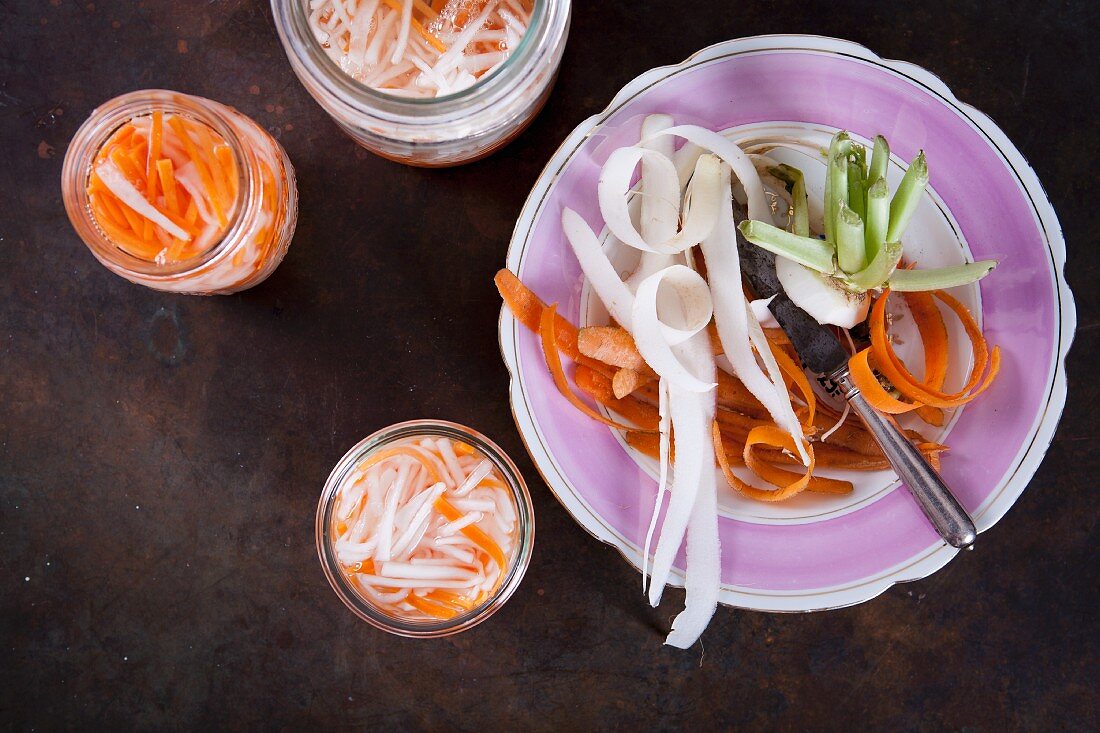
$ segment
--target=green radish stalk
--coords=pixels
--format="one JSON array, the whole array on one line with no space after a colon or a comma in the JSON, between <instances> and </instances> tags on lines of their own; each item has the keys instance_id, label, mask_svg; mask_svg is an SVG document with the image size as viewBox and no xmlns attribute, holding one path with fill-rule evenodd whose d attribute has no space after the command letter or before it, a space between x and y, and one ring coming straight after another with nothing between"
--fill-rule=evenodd
<instances>
[{"instance_id":1,"label":"green radish stalk","mask_svg":"<svg viewBox=\"0 0 1100 733\"><path fill-rule=\"evenodd\" d=\"M889 191L885 178L879 177L871 183L867 193L867 204L864 218L865 226L865 246L867 259L872 261L876 258L886 240L890 212L889 203Z\"/></svg>"},{"instance_id":2,"label":"green radish stalk","mask_svg":"<svg viewBox=\"0 0 1100 733\"><path fill-rule=\"evenodd\" d=\"M928 167L923 149L909 166L891 202L890 209L890 219L886 237L886 241L900 241L901 237L917 208L928 183Z\"/></svg>"},{"instance_id":3,"label":"green radish stalk","mask_svg":"<svg viewBox=\"0 0 1100 733\"><path fill-rule=\"evenodd\" d=\"M824 274L833 274L835 270L832 247L827 243L819 239L797 235L763 222L752 220L741 221L738 227L744 237L750 242L776 254Z\"/></svg>"},{"instance_id":4,"label":"green radish stalk","mask_svg":"<svg viewBox=\"0 0 1100 733\"><path fill-rule=\"evenodd\" d=\"M897 270L888 279L887 284L893 291L925 291L950 288L975 282L991 272L999 264L994 260L984 260L962 265L930 269Z\"/></svg>"},{"instance_id":5,"label":"green radish stalk","mask_svg":"<svg viewBox=\"0 0 1100 733\"><path fill-rule=\"evenodd\" d=\"M858 213L842 203L839 209L837 219L837 255L839 268L847 273L855 273L863 270L866 265L866 251L865 246L864 223Z\"/></svg>"}]
</instances>

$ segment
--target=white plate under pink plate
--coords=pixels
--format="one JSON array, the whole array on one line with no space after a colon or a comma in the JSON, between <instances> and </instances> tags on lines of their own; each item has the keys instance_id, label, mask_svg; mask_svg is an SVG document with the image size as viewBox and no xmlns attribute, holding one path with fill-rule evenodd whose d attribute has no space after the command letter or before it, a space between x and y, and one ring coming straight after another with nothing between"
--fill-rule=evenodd
<instances>
[{"instance_id":1,"label":"white plate under pink plate","mask_svg":"<svg viewBox=\"0 0 1100 733\"><path fill-rule=\"evenodd\" d=\"M604 112L583 122L566 140L545 169L521 213L506 264L546 302L558 302L563 315L579 324L600 318L586 294L579 268L562 235L559 218L564 205L579 211L598 232L603 226L594 195L600 165L612 147L635 142L642 117L658 111L735 136L780 130L822 134L843 128L865 139L885 134L899 164L924 149L931 164L931 192L906 239L907 255L919 246L923 264L995 257L1003 264L979 286L959 293L973 308L979 306L987 339L1002 348L1002 372L991 389L955 415L943 440L951 446L941 471L983 532L999 520L1027 485L1048 446L1065 401L1064 359L1075 328L1074 302L1062 276L1066 250L1057 219L1033 171L990 118L956 100L938 78L910 64L880 59L863 47L844 41L811 36L766 36L731 41L705 49L682 64L650 71L627 85ZM943 566L956 553L936 535L904 487L884 471L859 477L853 497L808 496L790 505L760 506L726 494L720 518L723 603L758 610L807 611L848 605L873 598L895 582L921 578ZM656 489L651 463L627 450L614 432L577 412L558 394L545 367L536 338L504 311L500 323L500 346L512 376L510 398L520 432L545 481L568 511L594 536L617 547L636 568Z\"/></svg>"}]
</instances>

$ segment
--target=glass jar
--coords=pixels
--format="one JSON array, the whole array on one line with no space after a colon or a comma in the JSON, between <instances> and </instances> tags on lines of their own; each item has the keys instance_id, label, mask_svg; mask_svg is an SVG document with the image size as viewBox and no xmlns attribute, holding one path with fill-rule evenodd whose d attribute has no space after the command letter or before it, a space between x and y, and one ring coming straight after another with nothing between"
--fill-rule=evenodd
<instances>
[{"instance_id":1,"label":"glass jar","mask_svg":"<svg viewBox=\"0 0 1100 733\"><path fill-rule=\"evenodd\" d=\"M143 90L121 95L98 107L78 130L68 148L62 169L62 194L68 216L77 233L100 262L115 273L135 283L159 290L197 294L222 294L240 291L265 280L283 260L290 243L297 220L297 192L293 168L282 147L254 121L228 106L207 99L166 90ZM152 258L138 256L119 245L96 220L88 191L96 155L119 129L133 120L151 117L156 110L204 125L229 147L237 175L237 199L222 235L197 250L171 262L163 259L163 252Z\"/></svg>"},{"instance_id":2,"label":"glass jar","mask_svg":"<svg viewBox=\"0 0 1100 733\"><path fill-rule=\"evenodd\" d=\"M368 87L345 73L326 53L308 25L307 0L271 0L276 26L292 67L306 89L347 134L365 148L394 161L418 166L435 167L455 165L483 158L512 140L535 116L548 97L559 68L568 33L571 10L571 0L535 0L529 26L517 48L499 69L467 88L449 95L425 99L402 98Z\"/></svg>"},{"instance_id":3,"label":"glass jar","mask_svg":"<svg viewBox=\"0 0 1100 733\"><path fill-rule=\"evenodd\" d=\"M469 629L487 619L508 600L519 585L530 562L534 538L533 508L528 490L515 465L499 447L483 435L471 429L451 422L431 420L416 420L397 424L383 429L364 439L345 454L328 477L318 504L315 524L316 546L321 564L331 586L347 607L359 617L376 627L394 634L408 637L429 638L447 636ZM332 536L338 490L358 466L373 455L400 442L423 437L448 439L465 443L490 462L503 479L513 500L516 513L517 542L505 573L492 594L479 605L468 611L446 620L405 618L384 610L355 588L338 559Z\"/></svg>"}]
</instances>

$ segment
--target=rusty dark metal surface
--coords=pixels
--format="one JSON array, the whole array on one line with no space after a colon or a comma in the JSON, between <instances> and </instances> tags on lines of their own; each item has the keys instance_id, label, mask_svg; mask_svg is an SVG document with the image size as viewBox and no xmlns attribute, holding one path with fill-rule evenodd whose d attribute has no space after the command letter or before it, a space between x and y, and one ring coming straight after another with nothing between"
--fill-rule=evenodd
<instances>
[{"instance_id":1,"label":"rusty dark metal surface","mask_svg":"<svg viewBox=\"0 0 1100 733\"><path fill-rule=\"evenodd\" d=\"M557 91L535 124L503 152L469 167L440 171L410 169L370 156L344 137L292 77L264 2L0 0L0 728L15 730L307 729L454 730L692 729L1087 730L1097 728L1097 633L1096 476L1100 475L1094 358L1100 355L1099 229L1100 71L1093 48L1100 15L1090 2L832 3L813 2L669 3L579 2ZM540 481L514 429L496 339L498 301L491 283L526 193L562 137L637 74L729 37L779 31L843 36L937 72L960 98L991 114L1034 164L1064 224L1081 325L1069 365L1071 393L1063 423L1031 487L979 547L924 581L896 587L869 604L810 616L719 610L700 647L684 653L660 645L683 594L671 591L656 611L644 604L636 571L574 524ZM298 169L302 214L289 257L268 283L238 296L212 298L176 297L130 285L99 266L69 228L59 196L60 159L73 132L94 106L118 93L163 86L219 99L243 110L281 140ZM530 481L539 524L535 556L526 580L509 605L482 627L449 640L424 642L389 637L356 620L328 589L314 554L312 516L324 477L346 448L382 425L418 416L448 418L476 426L509 450Z\"/></svg>"}]
</instances>

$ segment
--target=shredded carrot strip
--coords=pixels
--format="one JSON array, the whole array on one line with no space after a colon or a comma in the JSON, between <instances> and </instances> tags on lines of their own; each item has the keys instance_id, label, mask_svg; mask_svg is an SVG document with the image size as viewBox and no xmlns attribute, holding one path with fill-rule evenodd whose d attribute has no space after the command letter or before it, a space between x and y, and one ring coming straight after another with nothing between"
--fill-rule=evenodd
<instances>
[{"instance_id":1,"label":"shredded carrot strip","mask_svg":"<svg viewBox=\"0 0 1100 733\"><path fill-rule=\"evenodd\" d=\"M448 50L446 45L431 33L420 23L415 18L411 18L411 27L439 52L443 53ZM403 9L401 4L396 0L382 0L382 2L394 10L399 12Z\"/></svg>"},{"instance_id":2,"label":"shredded carrot strip","mask_svg":"<svg viewBox=\"0 0 1100 733\"><path fill-rule=\"evenodd\" d=\"M575 394L570 387L563 369L557 347L557 340L555 330L556 304L553 304L543 310L540 320L539 330L546 363L557 389L568 402L585 415L604 424L623 430L630 430L631 428L608 418L593 409Z\"/></svg>"},{"instance_id":3,"label":"shredded carrot strip","mask_svg":"<svg viewBox=\"0 0 1100 733\"><path fill-rule=\"evenodd\" d=\"M475 525L470 525L460 530L463 534L480 547L488 554L503 572L507 567L504 554L499 545L486 533ZM448 521L452 522L461 518L463 514L443 497L438 497L433 505Z\"/></svg>"},{"instance_id":4,"label":"shredded carrot strip","mask_svg":"<svg viewBox=\"0 0 1100 733\"><path fill-rule=\"evenodd\" d=\"M443 619L451 619L458 615L458 611L439 604L428 601L411 592L404 600L417 609L426 614L433 617Z\"/></svg>"},{"instance_id":5,"label":"shredded carrot strip","mask_svg":"<svg viewBox=\"0 0 1100 733\"><path fill-rule=\"evenodd\" d=\"M424 597L443 605L451 607L460 612L472 610L475 606L472 600L464 596L440 589L436 589L426 594Z\"/></svg>"},{"instance_id":6,"label":"shredded carrot strip","mask_svg":"<svg viewBox=\"0 0 1100 733\"><path fill-rule=\"evenodd\" d=\"M430 462L426 460L423 454L411 447L405 446L397 446L384 449L372 455L360 465L361 470L365 470L389 458L396 456L401 455L413 458L420 462L427 471L432 480L436 482L441 480L440 474L436 468Z\"/></svg>"},{"instance_id":7,"label":"shredded carrot strip","mask_svg":"<svg viewBox=\"0 0 1100 733\"><path fill-rule=\"evenodd\" d=\"M173 164L170 159L161 159L156 162L157 177L159 177L165 200L165 205L168 213L174 216L179 216L179 207L177 187L174 176Z\"/></svg>"}]
</instances>

